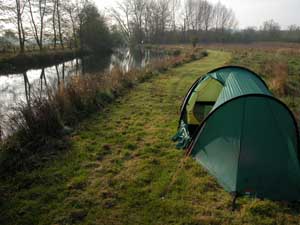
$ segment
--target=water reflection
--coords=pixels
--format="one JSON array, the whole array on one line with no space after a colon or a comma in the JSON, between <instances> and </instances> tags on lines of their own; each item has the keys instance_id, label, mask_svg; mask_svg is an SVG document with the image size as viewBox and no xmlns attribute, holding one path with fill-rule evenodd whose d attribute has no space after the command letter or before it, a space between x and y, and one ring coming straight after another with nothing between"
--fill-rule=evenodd
<instances>
[{"instance_id":1,"label":"water reflection","mask_svg":"<svg viewBox=\"0 0 300 225\"><path fill-rule=\"evenodd\" d=\"M115 53L111 55L94 55L88 56L81 58L79 62L78 61L78 65L80 69L81 74L93 74L101 72L109 67L112 62L112 59Z\"/></svg>"},{"instance_id":2,"label":"water reflection","mask_svg":"<svg viewBox=\"0 0 300 225\"><path fill-rule=\"evenodd\" d=\"M77 75L85 75L99 73L105 70L111 70L116 67L117 67L124 71L128 71L132 68L141 68L146 66L153 58L164 57L162 54L158 54L147 50L135 51L131 51L127 49L120 49L109 56L98 56L96 55L78 58L48 67L44 68L25 71L21 74L11 74L0 76L0 118L2 114L2 122L3 120L3 115L7 115L13 112L15 107L21 102L30 105L34 94L46 95L50 89L54 89L61 85L61 83L65 81L67 77Z\"/></svg>"},{"instance_id":3,"label":"water reflection","mask_svg":"<svg viewBox=\"0 0 300 225\"><path fill-rule=\"evenodd\" d=\"M127 71L131 69L132 68L142 68L146 66L150 61L153 58L163 57L163 55L149 51L126 51L118 50L111 56L111 60L110 69L114 67L118 67L122 69L123 71Z\"/></svg>"}]
</instances>

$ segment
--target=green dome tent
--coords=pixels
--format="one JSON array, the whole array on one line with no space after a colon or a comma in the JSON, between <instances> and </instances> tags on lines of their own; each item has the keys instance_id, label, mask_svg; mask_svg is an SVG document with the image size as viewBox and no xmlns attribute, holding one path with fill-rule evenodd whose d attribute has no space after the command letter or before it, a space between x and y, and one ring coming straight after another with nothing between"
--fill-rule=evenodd
<instances>
[{"instance_id":1,"label":"green dome tent","mask_svg":"<svg viewBox=\"0 0 300 225\"><path fill-rule=\"evenodd\" d=\"M236 195L248 194L257 197L278 200L300 200L299 140L297 124L293 115L286 105L274 97L263 80L255 73L245 68L233 66L227 66L212 71L198 79L189 90L182 104L179 128L174 140L180 141L177 147L186 148L188 153L198 162L204 166L218 181L225 190Z\"/></svg>"}]
</instances>

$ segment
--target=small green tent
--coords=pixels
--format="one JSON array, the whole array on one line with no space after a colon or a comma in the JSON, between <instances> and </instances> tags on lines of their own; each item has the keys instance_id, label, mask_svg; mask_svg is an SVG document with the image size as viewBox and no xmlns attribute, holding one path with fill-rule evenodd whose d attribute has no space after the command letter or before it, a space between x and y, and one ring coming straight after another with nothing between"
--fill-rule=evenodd
<instances>
[{"instance_id":1,"label":"small green tent","mask_svg":"<svg viewBox=\"0 0 300 225\"><path fill-rule=\"evenodd\" d=\"M257 197L278 200L300 200L300 181L298 128L294 116L285 104L274 97L263 80L255 73L245 68L233 66L229 66L216 69L201 77L192 85L185 98L181 107L181 114L178 132L173 139L179 141L177 147L188 148L189 154L209 171L227 191L236 195L250 194Z\"/></svg>"}]
</instances>

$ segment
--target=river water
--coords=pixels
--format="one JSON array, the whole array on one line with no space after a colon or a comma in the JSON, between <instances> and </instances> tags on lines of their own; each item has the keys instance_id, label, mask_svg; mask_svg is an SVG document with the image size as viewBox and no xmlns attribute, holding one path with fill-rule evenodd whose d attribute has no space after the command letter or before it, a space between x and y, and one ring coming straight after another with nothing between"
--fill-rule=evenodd
<instances>
[{"instance_id":1,"label":"river water","mask_svg":"<svg viewBox=\"0 0 300 225\"><path fill-rule=\"evenodd\" d=\"M127 71L133 68L143 68L152 61L150 60L164 57L162 53L152 52L148 50L132 51L128 49L118 49L113 54L105 56L100 56L92 55L67 61L48 67L37 69L31 69L18 74L12 74L0 75L0 125L2 121L7 120L7 115L10 115L19 104L28 102L32 95L40 92L40 94L44 93L49 88L56 88L64 80L68 77L76 75L85 76L89 74L101 73L105 70L111 70L116 67L124 71Z\"/></svg>"}]
</instances>

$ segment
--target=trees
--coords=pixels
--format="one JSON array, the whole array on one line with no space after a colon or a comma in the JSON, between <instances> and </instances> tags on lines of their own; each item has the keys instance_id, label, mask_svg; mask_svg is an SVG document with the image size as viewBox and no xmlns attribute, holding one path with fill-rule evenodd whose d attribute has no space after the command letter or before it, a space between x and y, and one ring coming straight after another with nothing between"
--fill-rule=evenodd
<instances>
[{"instance_id":1,"label":"trees","mask_svg":"<svg viewBox=\"0 0 300 225\"><path fill-rule=\"evenodd\" d=\"M272 19L271 20L265 21L262 26L262 30L264 31L271 32L276 32L280 30L281 29L279 24Z\"/></svg>"},{"instance_id":2,"label":"trees","mask_svg":"<svg viewBox=\"0 0 300 225\"><path fill-rule=\"evenodd\" d=\"M178 11L180 7L180 0L170 0L170 4L171 18L171 29L174 31L176 31L177 25L176 26L177 19L176 17L178 13Z\"/></svg>"},{"instance_id":3,"label":"trees","mask_svg":"<svg viewBox=\"0 0 300 225\"><path fill-rule=\"evenodd\" d=\"M273 20L267 20L269 21L265 21L262 26L262 31L264 31L268 37L268 38L273 37L275 37L279 35L279 33L280 29L281 29L279 24Z\"/></svg>"},{"instance_id":4,"label":"trees","mask_svg":"<svg viewBox=\"0 0 300 225\"><path fill-rule=\"evenodd\" d=\"M25 48L26 34L24 26L24 14L28 1L26 0L12 0L7 2L3 0L1 1L0 2L0 12L1 16L0 20L5 23L12 24L14 24L17 31L19 45L20 51L22 54L25 50Z\"/></svg>"},{"instance_id":5,"label":"trees","mask_svg":"<svg viewBox=\"0 0 300 225\"><path fill-rule=\"evenodd\" d=\"M56 12L57 20L58 28L58 32L61 48L64 49L63 37L62 30L62 25L61 12L63 8L62 8L61 4L61 0L56 0Z\"/></svg>"},{"instance_id":6,"label":"trees","mask_svg":"<svg viewBox=\"0 0 300 225\"><path fill-rule=\"evenodd\" d=\"M179 33L183 36L182 40L198 40L201 35L204 40L206 38L213 28L216 33L226 34L224 32L229 32L236 27L237 22L233 11L220 3L214 5L206 0L185 0L181 2L178 0L130 0L128 1L124 0L118 3L118 7L111 10L112 12L112 16L118 24L119 28L125 35L128 42L135 44L146 43L168 43L180 40ZM176 28L181 27L181 31Z\"/></svg>"},{"instance_id":7,"label":"trees","mask_svg":"<svg viewBox=\"0 0 300 225\"><path fill-rule=\"evenodd\" d=\"M16 16L17 14L17 23L18 33L20 48L21 53L23 53L25 49L25 43L26 39L25 32L23 24L23 15L24 11L27 1L28 0L15 0L16 5L15 12Z\"/></svg>"},{"instance_id":8,"label":"trees","mask_svg":"<svg viewBox=\"0 0 300 225\"><path fill-rule=\"evenodd\" d=\"M57 41L59 40L60 45L62 49L64 49L64 45L62 29L61 23L62 25L62 19L61 15L64 9L62 6L61 1L62 0L52 0L52 8L51 6L52 12L52 19L51 17L52 22L53 40L53 47L56 48L57 46Z\"/></svg>"},{"instance_id":9,"label":"trees","mask_svg":"<svg viewBox=\"0 0 300 225\"><path fill-rule=\"evenodd\" d=\"M116 9L112 8L111 10L111 14L114 19L115 19L119 26L119 28L123 34L125 39L129 42L132 35L132 33L130 21L130 6L129 2L125 1L121 2L119 2L117 3L117 7Z\"/></svg>"},{"instance_id":10,"label":"trees","mask_svg":"<svg viewBox=\"0 0 300 225\"><path fill-rule=\"evenodd\" d=\"M57 43L57 39L56 24L56 18L57 12L56 14L57 6L57 0L52 0L52 19L51 17L53 32L53 45L54 49L56 49Z\"/></svg>"},{"instance_id":11,"label":"trees","mask_svg":"<svg viewBox=\"0 0 300 225\"><path fill-rule=\"evenodd\" d=\"M175 24L174 19L176 18L171 19L172 15L171 0L130 0L128 1L124 0L118 3L118 7L116 9L112 9L111 12L112 17L116 20L120 29L124 34L129 43L136 44L136 43L140 44L146 42L144 41L157 43L163 40L163 36L166 30L169 30L171 26L169 25L172 23L174 28ZM173 13L175 13L176 7L176 2L173 2Z\"/></svg>"},{"instance_id":12,"label":"trees","mask_svg":"<svg viewBox=\"0 0 300 225\"><path fill-rule=\"evenodd\" d=\"M286 41L299 42L300 42L300 26L294 25L290 25L288 28L287 32L286 30L285 39Z\"/></svg>"},{"instance_id":13,"label":"trees","mask_svg":"<svg viewBox=\"0 0 300 225\"><path fill-rule=\"evenodd\" d=\"M71 3L65 5L64 7L66 12L69 17L71 23L72 33L72 37L75 49L76 48L78 47L78 29L78 17L77 19L78 13L78 9L76 5L77 4Z\"/></svg>"},{"instance_id":14,"label":"trees","mask_svg":"<svg viewBox=\"0 0 300 225\"><path fill-rule=\"evenodd\" d=\"M45 27L44 20L46 15L47 1L48 0L28 0L30 19L31 17L31 21L30 21L35 40L41 51L43 48L44 28ZM34 10L35 7L35 12Z\"/></svg>"},{"instance_id":15,"label":"trees","mask_svg":"<svg viewBox=\"0 0 300 225\"><path fill-rule=\"evenodd\" d=\"M194 21L195 15L195 1L193 0L186 0L184 3L184 10L183 14L184 18L184 28L186 31L189 30L195 30L195 19Z\"/></svg>"},{"instance_id":16,"label":"trees","mask_svg":"<svg viewBox=\"0 0 300 225\"><path fill-rule=\"evenodd\" d=\"M149 38L152 42L157 43L165 43L166 41L165 33L168 31L172 30L171 26L172 26L171 16L170 1L162 0L158 0L154 2L153 3L154 8L153 13L153 14L155 18L149 25L154 28L154 32L152 34Z\"/></svg>"},{"instance_id":17,"label":"trees","mask_svg":"<svg viewBox=\"0 0 300 225\"><path fill-rule=\"evenodd\" d=\"M99 14L98 10L95 5L91 3L86 3L80 13L80 19L81 23L80 28L80 35L81 47L95 52L101 52L110 51L112 47L112 41L110 36L110 32L105 22L105 19Z\"/></svg>"},{"instance_id":18,"label":"trees","mask_svg":"<svg viewBox=\"0 0 300 225\"><path fill-rule=\"evenodd\" d=\"M142 42L144 37L143 26L143 19L145 11L146 5L146 0L131 0L129 1L128 1L130 5L132 14L132 26L134 37L133 36L135 44L136 43L140 43Z\"/></svg>"},{"instance_id":19,"label":"trees","mask_svg":"<svg viewBox=\"0 0 300 225\"><path fill-rule=\"evenodd\" d=\"M213 5L206 0L185 0L184 5L183 14L185 26L187 30L198 31L208 31L213 24L215 30L223 31L231 29L236 26L236 21L235 16L233 11L225 6L219 2L215 5Z\"/></svg>"},{"instance_id":20,"label":"trees","mask_svg":"<svg viewBox=\"0 0 300 225\"><path fill-rule=\"evenodd\" d=\"M271 20L265 21L262 26L261 31L262 29L263 39L265 40L269 40L276 41L276 39L279 39L280 33L281 28L279 24L272 19Z\"/></svg>"},{"instance_id":21,"label":"trees","mask_svg":"<svg viewBox=\"0 0 300 225\"><path fill-rule=\"evenodd\" d=\"M19 49L22 54L27 49L24 47L37 46L41 50L53 46L54 50L58 45L61 49L65 48L65 43L69 43L70 47L78 47L78 32L80 24L79 17L79 13L83 6L88 0L8 0L10 1L0 0L0 25L5 24L2 29L5 31L6 27L13 30L13 32L18 36Z\"/></svg>"},{"instance_id":22,"label":"trees","mask_svg":"<svg viewBox=\"0 0 300 225\"><path fill-rule=\"evenodd\" d=\"M203 29L207 32L211 26L212 25L213 15L214 15L213 12L213 5L212 5L207 1L205 0L203 3L203 25L204 25Z\"/></svg>"},{"instance_id":23,"label":"trees","mask_svg":"<svg viewBox=\"0 0 300 225\"><path fill-rule=\"evenodd\" d=\"M237 24L237 22L233 11L225 6L219 2L214 6L213 12L214 16L214 26L216 31L219 31L224 32L225 30L229 30L235 28Z\"/></svg>"},{"instance_id":24,"label":"trees","mask_svg":"<svg viewBox=\"0 0 300 225\"><path fill-rule=\"evenodd\" d=\"M74 48L80 48L81 41L87 47L86 43L91 43L97 50L100 45L96 43L96 39L89 38L84 32L88 31L93 38L100 37L101 43L120 43L124 40L132 46L145 43L172 43L197 41L204 42L233 42L270 41L295 41L300 42L299 27L295 25L284 31L282 31L278 23L273 20L269 20L263 23L260 29L252 29L236 30L237 22L234 12L220 2L213 4L208 0L119 0L116 7L111 10L111 16L114 20L110 29L106 26L104 18L100 16L95 6L86 0L0 0L0 31L3 36L6 26L2 24L10 24L9 29L12 29L18 38L18 45L21 53L31 46L38 46L40 50L52 47L55 49L59 48L63 49L67 47ZM92 26L95 26L98 35L92 33ZM113 37L117 39L113 41L109 33L113 30ZM90 10L92 16L88 16L88 10Z\"/></svg>"},{"instance_id":25,"label":"trees","mask_svg":"<svg viewBox=\"0 0 300 225\"><path fill-rule=\"evenodd\" d=\"M112 9L111 12L112 17L115 19L128 42L135 43L140 43L142 42L144 38L144 34L145 14L150 12L148 7L150 2L150 5L152 1L150 0L148 4L146 0L122 0L124 1L118 3L118 5L117 9Z\"/></svg>"}]
</instances>

